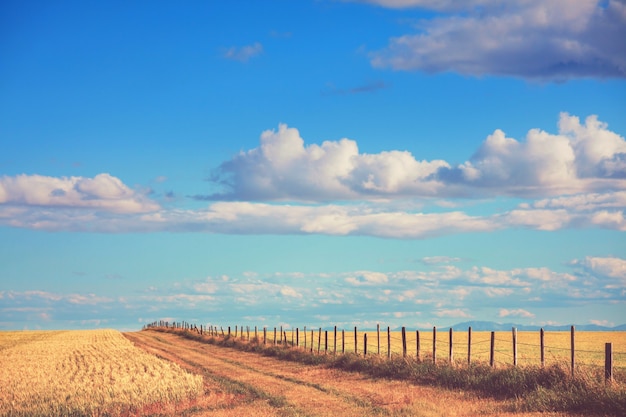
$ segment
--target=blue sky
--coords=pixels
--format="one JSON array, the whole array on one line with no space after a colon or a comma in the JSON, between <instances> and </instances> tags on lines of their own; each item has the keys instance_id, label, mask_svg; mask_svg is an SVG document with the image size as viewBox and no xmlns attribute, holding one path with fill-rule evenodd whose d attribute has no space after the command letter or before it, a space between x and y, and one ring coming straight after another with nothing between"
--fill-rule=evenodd
<instances>
[{"instance_id":1,"label":"blue sky","mask_svg":"<svg viewBox=\"0 0 626 417\"><path fill-rule=\"evenodd\" d=\"M533 324L620 324L626 322L626 42L626 5L623 1L513 0L392 0L316 1L163 2L2 2L0 16L0 329L107 327L132 330L154 320L188 320L203 324L372 327L382 325L422 328L479 320Z\"/></svg>"}]
</instances>

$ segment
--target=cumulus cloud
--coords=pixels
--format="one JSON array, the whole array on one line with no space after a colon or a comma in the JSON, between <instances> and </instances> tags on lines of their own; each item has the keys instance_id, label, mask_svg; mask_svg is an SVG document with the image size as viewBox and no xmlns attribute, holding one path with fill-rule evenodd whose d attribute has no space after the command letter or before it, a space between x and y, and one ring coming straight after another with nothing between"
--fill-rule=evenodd
<instances>
[{"instance_id":1,"label":"cumulus cloud","mask_svg":"<svg viewBox=\"0 0 626 417\"><path fill-rule=\"evenodd\" d=\"M443 160L420 161L407 151L392 150L374 154L360 153L355 141L348 139L306 145L296 129L281 125L278 130L263 132L259 147L240 153L220 166L212 180L224 187L223 192L197 198L211 203L203 209L162 208L142 192L131 189L119 179L108 174L100 174L92 178L21 175L0 177L0 225L51 231L91 231L115 233L166 231L239 234L299 234L352 235L407 239L422 239L451 234L494 231L515 228L551 231L573 228L599 228L626 231L626 167L621 166L626 154L626 141L592 115L583 123L576 117L563 113L560 117L558 135L534 129L521 142L498 131L488 137L468 161L454 166ZM510 196L541 199L522 203L505 211L471 215L456 207L439 207L433 212L424 209L424 202L457 196L474 197ZM458 260L424 259L425 263L450 262ZM337 204L330 201L349 201Z\"/></svg>"},{"instance_id":2,"label":"cumulus cloud","mask_svg":"<svg viewBox=\"0 0 626 417\"><path fill-rule=\"evenodd\" d=\"M609 130L607 124L600 122L596 116L589 116L583 125L577 117L561 112L559 119L559 134L553 134L537 129L530 130L523 142L507 137L503 131L497 130L486 139L470 160L453 168L444 168L440 170L439 177L445 179L451 184L461 184L466 187L490 190L494 193L522 196L556 195L619 189L626 189L626 163L626 142L623 137Z\"/></svg>"},{"instance_id":3,"label":"cumulus cloud","mask_svg":"<svg viewBox=\"0 0 626 417\"><path fill-rule=\"evenodd\" d=\"M144 195L132 190L119 179L106 173L101 173L92 178L78 177L53 177L38 175L30 175L4 176L0 177L0 205L9 205L15 207L26 207L31 206L45 207L93 209L117 213L142 213L157 210L159 206Z\"/></svg>"},{"instance_id":4,"label":"cumulus cloud","mask_svg":"<svg viewBox=\"0 0 626 417\"><path fill-rule=\"evenodd\" d=\"M252 58L263 53L263 47L261 43L255 42L254 44L242 46L243 47L231 47L224 50L223 55L224 58L241 62L246 63Z\"/></svg>"},{"instance_id":5,"label":"cumulus cloud","mask_svg":"<svg viewBox=\"0 0 626 417\"><path fill-rule=\"evenodd\" d=\"M433 73L451 71L474 76L490 74L545 80L564 80L581 77L622 78L626 77L626 44L622 41L626 36L626 5L621 0L584 0L573 2L566 0L492 0L461 2L429 0L365 0L366 2L393 8L419 7L445 12L442 16L419 22L414 33L390 39L388 47L371 54L371 63L375 67Z\"/></svg>"},{"instance_id":6,"label":"cumulus cloud","mask_svg":"<svg viewBox=\"0 0 626 417\"><path fill-rule=\"evenodd\" d=\"M392 150L374 154L360 153L356 141L347 138L306 146L298 130L281 124L277 130L269 130L262 133L259 147L241 153L220 165L211 179L225 191L195 198L210 200L332 201L337 200L444 197L505 195L521 197L537 197L588 192L626 190L626 141L595 116L589 116L582 124L578 117L563 113L559 117L559 132L555 135L539 129L531 129L523 142L509 137L502 130L496 129L482 144L469 160L455 166L443 160L418 160L408 151Z\"/></svg>"},{"instance_id":7,"label":"cumulus cloud","mask_svg":"<svg viewBox=\"0 0 626 417\"><path fill-rule=\"evenodd\" d=\"M335 141L324 141L321 145L313 144L306 146L298 130L281 123L277 130L267 130L261 134L259 147L240 154L220 165L212 180L228 189L225 193L206 196L207 199L280 200L323 201L412 194L434 195L439 184L427 179L442 166L448 166L445 161L418 161L407 151L389 151L378 154L360 154L356 141L345 138Z\"/></svg>"}]
</instances>

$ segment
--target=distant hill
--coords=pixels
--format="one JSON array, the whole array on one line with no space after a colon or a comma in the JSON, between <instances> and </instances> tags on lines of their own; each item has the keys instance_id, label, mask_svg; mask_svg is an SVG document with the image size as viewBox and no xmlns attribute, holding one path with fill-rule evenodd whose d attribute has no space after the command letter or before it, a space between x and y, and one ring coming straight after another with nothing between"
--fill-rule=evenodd
<instances>
[{"instance_id":1,"label":"distant hill","mask_svg":"<svg viewBox=\"0 0 626 417\"><path fill-rule=\"evenodd\" d=\"M546 331L569 331L572 325L560 325L556 326L552 325L541 326L535 325L524 325L512 323L500 323L488 321L470 321L453 325L452 328L455 331L466 331L471 326L473 331L510 331L514 326L519 331L539 331L542 327ZM580 325L574 324L576 330L583 331L626 331L626 323L615 327L609 327L592 324ZM444 328L449 330L449 327Z\"/></svg>"}]
</instances>

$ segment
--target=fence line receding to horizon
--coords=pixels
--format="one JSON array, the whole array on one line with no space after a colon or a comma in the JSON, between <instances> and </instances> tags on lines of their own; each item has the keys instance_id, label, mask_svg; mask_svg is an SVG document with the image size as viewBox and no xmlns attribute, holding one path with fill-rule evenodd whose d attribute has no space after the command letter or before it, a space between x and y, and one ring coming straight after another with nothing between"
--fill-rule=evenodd
<instances>
[{"instance_id":1,"label":"fence line receding to horizon","mask_svg":"<svg viewBox=\"0 0 626 417\"><path fill-rule=\"evenodd\" d=\"M192 331L214 337L233 338L266 345L278 345L305 350L313 354L331 354L384 355L389 359L394 355L400 355L405 358L412 357L419 361L443 362L453 364L489 363L491 367L506 365L534 365L545 367L547 363L567 363L573 376L579 366L603 367L606 381L613 381L613 367L626 368L626 351L614 351L614 342L605 342L602 350L594 347L601 342L595 340L591 343L587 340L577 340L575 326L571 326L570 331L558 331L546 332L543 328L536 332L527 331L519 332L513 327L509 336L504 338L505 331L473 331L470 326L466 332L454 331L451 327L446 331L438 331L436 327L429 331L419 330L409 331L403 326L400 331L391 331L390 327L381 330L381 325L371 331L359 331L356 326L347 331L336 326L330 330L320 327L308 329L275 327L199 325L181 322L156 321L143 328L162 328ZM610 332L618 335L624 332Z\"/></svg>"}]
</instances>

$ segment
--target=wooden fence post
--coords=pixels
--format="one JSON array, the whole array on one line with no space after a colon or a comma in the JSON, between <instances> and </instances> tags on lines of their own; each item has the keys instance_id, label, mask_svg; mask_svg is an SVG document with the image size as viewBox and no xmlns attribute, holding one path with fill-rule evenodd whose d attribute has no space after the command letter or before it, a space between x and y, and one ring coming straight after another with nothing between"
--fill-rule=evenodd
<instances>
[{"instance_id":1,"label":"wooden fence post","mask_svg":"<svg viewBox=\"0 0 626 417\"><path fill-rule=\"evenodd\" d=\"M416 356L418 361L421 361L420 348L420 334L419 330L416 330Z\"/></svg>"},{"instance_id":2,"label":"wooden fence post","mask_svg":"<svg viewBox=\"0 0 626 417\"><path fill-rule=\"evenodd\" d=\"M495 362L494 360L495 346L495 331L492 331L491 333L490 348L490 366L493 367Z\"/></svg>"},{"instance_id":3,"label":"wooden fence post","mask_svg":"<svg viewBox=\"0 0 626 417\"><path fill-rule=\"evenodd\" d=\"M311 330L311 339L310 348L310 352L313 353L314 345L314 330Z\"/></svg>"},{"instance_id":4,"label":"wooden fence post","mask_svg":"<svg viewBox=\"0 0 626 417\"><path fill-rule=\"evenodd\" d=\"M468 364L469 367L471 363L471 344L472 334L472 330L471 326L469 326L468 331L468 356L467 358Z\"/></svg>"},{"instance_id":5,"label":"wooden fence post","mask_svg":"<svg viewBox=\"0 0 626 417\"><path fill-rule=\"evenodd\" d=\"M359 353L358 352L357 345L358 345L357 338L357 327L355 326L354 330L354 334L355 350L355 354Z\"/></svg>"},{"instance_id":6,"label":"wooden fence post","mask_svg":"<svg viewBox=\"0 0 626 417\"><path fill-rule=\"evenodd\" d=\"M377 324L377 354L380 355L380 324Z\"/></svg>"},{"instance_id":7,"label":"wooden fence post","mask_svg":"<svg viewBox=\"0 0 626 417\"><path fill-rule=\"evenodd\" d=\"M342 354L346 353L345 352L345 331L346 330L342 329Z\"/></svg>"},{"instance_id":8,"label":"wooden fence post","mask_svg":"<svg viewBox=\"0 0 626 417\"><path fill-rule=\"evenodd\" d=\"M387 354L389 360L391 357L391 339L390 332L390 328L388 325L387 330Z\"/></svg>"},{"instance_id":9,"label":"wooden fence post","mask_svg":"<svg viewBox=\"0 0 626 417\"><path fill-rule=\"evenodd\" d=\"M334 329L334 334L333 341L334 339L333 346L334 346L333 350L333 354L335 354L336 356L337 350L337 327L335 324Z\"/></svg>"},{"instance_id":10,"label":"wooden fence post","mask_svg":"<svg viewBox=\"0 0 626 417\"><path fill-rule=\"evenodd\" d=\"M403 357L406 358L407 351L406 338L406 329L403 325L402 330L402 343L403 353Z\"/></svg>"},{"instance_id":11,"label":"wooden fence post","mask_svg":"<svg viewBox=\"0 0 626 417\"><path fill-rule=\"evenodd\" d=\"M277 329L278 328L274 327L274 335L273 344L275 347L276 343Z\"/></svg>"},{"instance_id":12,"label":"wooden fence post","mask_svg":"<svg viewBox=\"0 0 626 417\"><path fill-rule=\"evenodd\" d=\"M304 348L306 352L307 346L307 334L306 327L305 325L303 329L304 333Z\"/></svg>"},{"instance_id":13,"label":"wooden fence post","mask_svg":"<svg viewBox=\"0 0 626 417\"><path fill-rule=\"evenodd\" d=\"M512 333L513 353L513 365L516 366L517 366L518 361L517 360L517 330L514 326L512 329Z\"/></svg>"},{"instance_id":14,"label":"wooden fence post","mask_svg":"<svg viewBox=\"0 0 626 417\"><path fill-rule=\"evenodd\" d=\"M300 344L299 343L299 329L297 326L296 331L296 345L299 349Z\"/></svg>"},{"instance_id":15,"label":"wooden fence post","mask_svg":"<svg viewBox=\"0 0 626 417\"><path fill-rule=\"evenodd\" d=\"M543 326L539 332L539 347L541 350L541 368L545 367L546 363L546 355L544 339L544 335Z\"/></svg>"},{"instance_id":16,"label":"wooden fence post","mask_svg":"<svg viewBox=\"0 0 626 417\"><path fill-rule=\"evenodd\" d=\"M572 324L571 329L571 368L572 376L574 376L575 368L575 328Z\"/></svg>"},{"instance_id":17,"label":"wooden fence post","mask_svg":"<svg viewBox=\"0 0 626 417\"><path fill-rule=\"evenodd\" d=\"M266 335L267 329L265 326L263 329L263 344L266 345Z\"/></svg>"},{"instance_id":18,"label":"wooden fence post","mask_svg":"<svg viewBox=\"0 0 626 417\"><path fill-rule=\"evenodd\" d=\"M453 329L454 328L450 327L449 332L449 363L452 364L454 359L453 358Z\"/></svg>"},{"instance_id":19,"label":"wooden fence post","mask_svg":"<svg viewBox=\"0 0 626 417\"><path fill-rule=\"evenodd\" d=\"M437 349L436 328L434 325L433 330L433 364L436 364L436 351Z\"/></svg>"},{"instance_id":20,"label":"wooden fence post","mask_svg":"<svg viewBox=\"0 0 626 417\"><path fill-rule=\"evenodd\" d=\"M258 339L257 326L255 326L254 332L255 336L254 336L258 343Z\"/></svg>"},{"instance_id":21,"label":"wooden fence post","mask_svg":"<svg viewBox=\"0 0 626 417\"><path fill-rule=\"evenodd\" d=\"M230 338L231 334L231 326L228 326L228 335Z\"/></svg>"},{"instance_id":22,"label":"wooden fence post","mask_svg":"<svg viewBox=\"0 0 626 417\"><path fill-rule=\"evenodd\" d=\"M325 330L325 354L329 353L328 352L328 332L329 331Z\"/></svg>"},{"instance_id":23,"label":"wooden fence post","mask_svg":"<svg viewBox=\"0 0 626 417\"><path fill-rule=\"evenodd\" d=\"M613 360L612 343L605 343L605 381L610 384L613 380Z\"/></svg>"}]
</instances>

